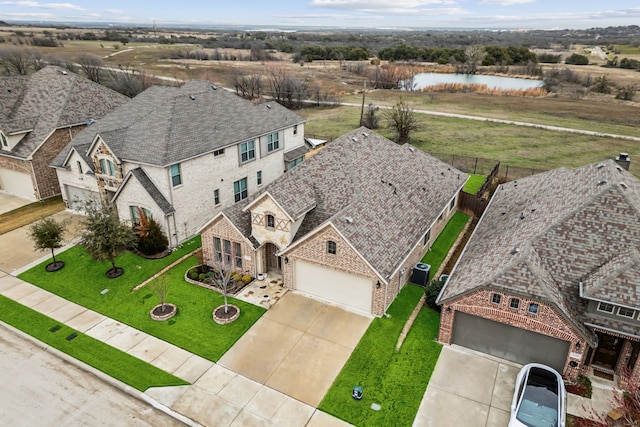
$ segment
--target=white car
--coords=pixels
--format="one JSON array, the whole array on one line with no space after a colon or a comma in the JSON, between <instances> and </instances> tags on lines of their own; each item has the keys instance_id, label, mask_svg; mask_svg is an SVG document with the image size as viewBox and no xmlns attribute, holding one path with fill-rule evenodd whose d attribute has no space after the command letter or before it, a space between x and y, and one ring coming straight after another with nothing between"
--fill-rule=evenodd
<instances>
[{"instance_id":1,"label":"white car","mask_svg":"<svg viewBox=\"0 0 640 427\"><path fill-rule=\"evenodd\" d=\"M509 427L565 427L566 419L566 392L563 379L557 371L543 364L532 363L524 366L517 375L516 385L511 408Z\"/></svg>"}]
</instances>

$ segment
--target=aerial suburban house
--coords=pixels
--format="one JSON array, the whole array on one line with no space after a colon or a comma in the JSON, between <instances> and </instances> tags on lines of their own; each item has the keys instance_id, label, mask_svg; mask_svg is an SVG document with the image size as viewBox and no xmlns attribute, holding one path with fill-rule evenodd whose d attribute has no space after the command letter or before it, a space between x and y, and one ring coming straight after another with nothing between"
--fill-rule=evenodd
<instances>
[{"instance_id":1,"label":"aerial suburban house","mask_svg":"<svg viewBox=\"0 0 640 427\"><path fill-rule=\"evenodd\" d=\"M201 231L204 260L213 266L222 260L232 263L237 271L254 276L260 273L280 275L286 288L366 314L381 317L410 276L412 267L421 259L456 209L458 194L469 176L410 145L401 146L362 127L336 139L316 154L254 195L215 215Z\"/></svg>"},{"instance_id":2,"label":"aerial suburban house","mask_svg":"<svg viewBox=\"0 0 640 427\"><path fill-rule=\"evenodd\" d=\"M307 150L304 141L304 119L275 102L252 103L206 81L191 81L180 87L152 87L78 134L53 162L62 188L63 197L69 208L81 210L87 201L98 201L104 205L114 205L122 219L137 223L142 212L157 221L173 246L193 235L212 215L224 208L245 199L277 178L303 158Z\"/></svg>"},{"instance_id":3,"label":"aerial suburban house","mask_svg":"<svg viewBox=\"0 0 640 427\"><path fill-rule=\"evenodd\" d=\"M0 190L26 199L40 200L60 194L60 188L55 171L50 168L49 164L74 136L94 120L101 118L117 107L126 103L128 98L112 90L91 81L76 74L55 66L48 66L28 76L0 77Z\"/></svg>"},{"instance_id":4,"label":"aerial suburban house","mask_svg":"<svg viewBox=\"0 0 640 427\"><path fill-rule=\"evenodd\" d=\"M571 170L563 168L500 185L438 299L443 308L438 339L446 344L454 343L520 363L539 362L548 364L573 379L590 369L625 380L624 374L629 371L636 379L640 377L640 366L637 362L640 346L640 181L611 159Z\"/></svg>"}]
</instances>

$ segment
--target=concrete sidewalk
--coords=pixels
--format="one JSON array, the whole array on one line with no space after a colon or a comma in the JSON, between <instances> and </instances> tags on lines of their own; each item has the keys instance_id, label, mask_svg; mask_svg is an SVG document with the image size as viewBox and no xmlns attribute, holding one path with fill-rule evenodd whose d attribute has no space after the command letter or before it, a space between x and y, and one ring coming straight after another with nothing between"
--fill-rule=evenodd
<instances>
[{"instance_id":1,"label":"concrete sidewalk","mask_svg":"<svg viewBox=\"0 0 640 427\"><path fill-rule=\"evenodd\" d=\"M192 420L192 425L217 426L322 426L337 427L350 425L308 405L205 359L159 339L59 297L4 272L0 272L0 294L24 305L166 371L193 384L188 386L156 388L147 390L144 394L154 406L168 408L168 413L176 412ZM123 383L123 390L130 391Z\"/></svg>"}]
</instances>

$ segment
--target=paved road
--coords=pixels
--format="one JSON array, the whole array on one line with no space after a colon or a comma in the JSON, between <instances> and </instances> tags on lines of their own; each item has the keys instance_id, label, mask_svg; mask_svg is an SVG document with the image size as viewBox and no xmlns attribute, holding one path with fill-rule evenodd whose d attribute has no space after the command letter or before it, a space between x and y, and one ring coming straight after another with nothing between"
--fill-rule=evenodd
<instances>
[{"instance_id":1,"label":"paved road","mask_svg":"<svg viewBox=\"0 0 640 427\"><path fill-rule=\"evenodd\" d=\"M0 403L0 424L13 427L30 426L177 426L182 424L165 414L105 383L96 377L62 360L14 333L0 324Z\"/></svg>"}]
</instances>

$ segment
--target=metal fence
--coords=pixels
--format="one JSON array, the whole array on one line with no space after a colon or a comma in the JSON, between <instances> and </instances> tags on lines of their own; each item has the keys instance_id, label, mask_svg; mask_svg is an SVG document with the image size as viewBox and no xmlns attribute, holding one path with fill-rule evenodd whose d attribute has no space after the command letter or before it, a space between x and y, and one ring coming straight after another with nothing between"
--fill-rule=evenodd
<instances>
[{"instance_id":1,"label":"metal fence","mask_svg":"<svg viewBox=\"0 0 640 427\"><path fill-rule=\"evenodd\" d=\"M541 169L516 167L497 160L477 157L429 152L431 155L466 173L484 175L490 175L494 170L497 164L499 164L499 168L495 176L502 181L510 181L546 171Z\"/></svg>"}]
</instances>

